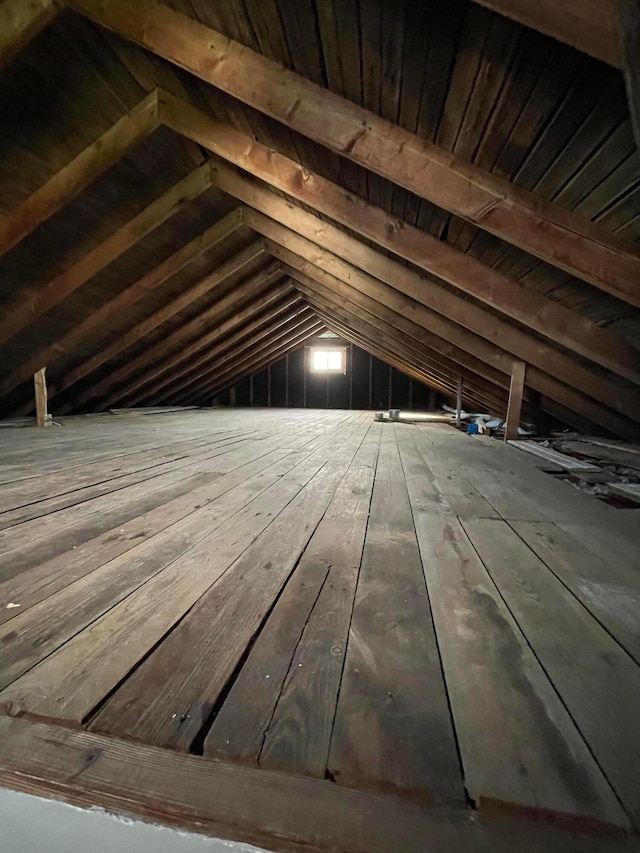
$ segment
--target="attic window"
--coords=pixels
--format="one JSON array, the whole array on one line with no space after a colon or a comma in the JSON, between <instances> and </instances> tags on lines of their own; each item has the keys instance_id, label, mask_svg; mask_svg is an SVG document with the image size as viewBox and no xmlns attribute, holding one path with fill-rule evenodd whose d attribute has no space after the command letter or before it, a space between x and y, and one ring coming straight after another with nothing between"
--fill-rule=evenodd
<instances>
[{"instance_id":1,"label":"attic window","mask_svg":"<svg viewBox=\"0 0 640 853\"><path fill-rule=\"evenodd\" d=\"M346 374L346 351L345 347L335 347L315 346L310 348L310 369L312 373L329 374Z\"/></svg>"}]
</instances>

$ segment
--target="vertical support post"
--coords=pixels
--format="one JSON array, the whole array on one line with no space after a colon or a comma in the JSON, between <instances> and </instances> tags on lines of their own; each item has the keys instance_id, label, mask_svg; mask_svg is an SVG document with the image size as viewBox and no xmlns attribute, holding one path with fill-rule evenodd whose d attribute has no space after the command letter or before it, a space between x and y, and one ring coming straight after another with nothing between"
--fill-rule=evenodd
<instances>
[{"instance_id":1,"label":"vertical support post","mask_svg":"<svg viewBox=\"0 0 640 853\"><path fill-rule=\"evenodd\" d=\"M45 374L46 368L45 366L34 374L34 383L37 427L45 427L49 425L50 421L47 410L47 390Z\"/></svg>"},{"instance_id":2,"label":"vertical support post","mask_svg":"<svg viewBox=\"0 0 640 853\"><path fill-rule=\"evenodd\" d=\"M457 381L456 396L456 427L460 429L461 423L462 399L462 378L463 377L459 376Z\"/></svg>"},{"instance_id":3,"label":"vertical support post","mask_svg":"<svg viewBox=\"0 0 640 853\"><path fill-rule=\"evenodd\" d=\"M369 354L369 402L368 407L370 411L373 407L372 402L373 398L372 377L372 362L373 358L371 354Z\"/></svg>"},{"instance_id":4,"label":"vertical support post","mask_svg":"<svg viewBox=\"0 0 640 853\"><path fill-rule=\"evenodd\" d=\"M517 438L524 392L526 373L526 363L521 361L514 361L512 367L506 423L505 428L504 440L507 441Z\"/></svg>"},{"instance_id":5,"label":"vertical support post","mask_svg":"<svg viewBox=\"0 0 640 853\"><path fill-rule=\"evenodd\" d=\"M287 352L285 356L285 406L288 407L289 405L289 352Z\"/></svg>"},{"instance_id":6,"label":"vertical support post","mask_svg":"<svg viewBox=\"0 0 640 853\"><path fill-rule=\"evenodd\" d=\"M308 348L305 347L303 351L304 358L303 359L303 408L307 408L307 373L309 361Z\"/></svg>"}]
</instances>

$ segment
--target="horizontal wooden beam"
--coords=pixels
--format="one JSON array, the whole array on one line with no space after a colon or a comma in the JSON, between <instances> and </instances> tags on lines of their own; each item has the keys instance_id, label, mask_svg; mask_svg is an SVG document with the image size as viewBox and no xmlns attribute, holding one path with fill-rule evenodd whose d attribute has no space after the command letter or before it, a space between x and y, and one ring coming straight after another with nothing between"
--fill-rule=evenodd
<instances>
[{"instance_id":1,"label":"horizontal wooden beam","mask_svg":"<svg viewBox=\"0 0 640 853\"><path fill-rule=\"evenodd\" d=\"M83 15L133 41L307 137L446 210L621 299L640 307L640 251L631 243L619 239L602 228L459 158L439 147L316 84L156 0L138 0L134 7L126 0L69 0L69 5Z\"/></svg>"},{"instance_id":2,"label":"horizontal wooden beam","mask_svg":"<svg viewBox=\"0 0 640 853\"><path fill-rule=\"evenodd\" d=\"M602 328L580 314L506 276L475 259L397 218L250 138L231 127L215 120L188 104L162 91L159 96L161 118L168 126L273 187L351 229L361 236L396 254L552 341L640 385L640 351L609 330ZM243 177L221 163L213 162L211 166L214 183L232 196L244 190Z\"/></svg>"},{"instance_id":3,"label":"horizontal wooden beam","mask_svg":"<svg viewBox=\"0 0 640 853\"><path fill-rule=\"evenodd\" d=\"M570 356L543 343L490 313L363 244L338 229L301 210L296 210L296 216L270 192L265 199L248 181L247 199L255 205L271 212L270 216L251 208L245 210L245 221L256 231L334 274L336 269L343 270L340 276L356 274L360 270L491 342L518 358L634 420L640 422L640 397L635 388L624 386L612 376L610 380L588 369ZM271 216L277 216L277 223Z\"/></svg>"},{"instance_id":4,"label":"horizontal wooden beam","mask_svg":"<svg viewBox=\"0 0 640 853\"><path fill-rule=\"evenodd\" d=\"M469 851L504 853L565 850L569 853L618 853L635 845L616 836L592 838L545 824L473 813L468 809L425 808L422 804L388 794L351 789L328 780L298 776L218 761L62 726L6 716L0 718L0 785L40 797L60 799L82 808L96 807L213 836L293 853L339 850L349 853L425 853L425 839L429 839L429 853L445 853Z\"/></svg>"},{"instance_id":5,"label":"horizontal wooden beam","mask_svg":"<svg viewBox=\"0 0 640 853\"><path fill-rule=\"evenodd\" d=\"M141 340L152 331L191 304L217 287L230 276L238 272L264 254L264 247L260 242L256 241L216 268L214 272L186 290L177 297L127 331L107 347L84 361L56 383L53 393L59 394L73 385ZM73 409L95 396L97 386L92 386L74 398Z\"/></svg>"},{"instance_id":6,"label":"horizontal wooden beam","mask_svg":"<svg viewBox=\"0 0 640 853\"><path fill-rule=\"evenodd\" d=\"M4 0L0 5L0 69L5 66L44 28L52 21L57 14L61 4L54 0Z\"/></svg>"},{"instance_id":7,"label":"horizontal wooden beam","mask_svg":"<svg viewBox=\"0 0 640 853\"><path fill-rule=\"evenodd\" d=\"M212 359L216 358L223 352L270 322L273 317L280 317L296 310L300 300L299 295L290 283L283 283L222 323L202 338L202 345L195 351L201 353L195 357L191 351L187 358L167 368L162 375L138 394L127 398L127 405L135 405L157 397L160 392L167 394L184 387L194 379L200 377L199 370L206 368ZM265 315L265 308L270 308L269 312Z\"/></svg>"},{"instance_id":8,"label":"horizontal wooden beam","mask_svg":"<svg viewBox=\"0 0 640 853\"><path fill-rule=\"evenodd\" d=\"M236 209L154 268L103 305L93 311L67 333L17 367L5 378L0 382L0 396L8 393L22 383L34 367L45 365L52 367L61 359L73 353L80 344L91 336L107 328L112 318L122 314L205 252L220 244L242 226L241 209Z\"/></svg>"},{"instance_id":9,"label":"horizontal wooden beam","mask_svg":"<svg viewBox=\"0 0 640 853\"><path fill-rule=\"evenodd\" d=\"M269 230L274 239L266 241L269 251L277 257L281 256L283 247L290 253L284 257L287 263L314 277L319 274L321 282L331 289L337 280L340 288L356 289L409 318L440 339L447 340L473 357L510 376L514 357L498 346L436 312L430 307L428 291L419 288L414 294L408 295L347 263L302 237L275 223L270 223ZM536 368L529 367L529 386L543 395L573 410L583 418L631 441L640 440L640 430L637 424Z\"/></svg>"},{"instance_id":10,"label":"horizontal wooden beam","mask_svg":"<svg viewBox=\"0 0 640 853\"><path fill-rule=\"evenodd\" d=\"M616 29L616 0L541 0L474 0L479 4L515 21L540 32L610 65L616 67L620 66Z\"/></svg>"},{"instance_id":11,"label":"horizontal wooden beam","mask_svg":"<svg viewBox=\"0 0 640 853\"><path fill-rule=\"evenodd\" d=\"M22 203L17 209L0 221L0 256L4 255L85 188L121 159L136 145L159 127L157 90L148 95L128 113L121 118L110 128Z\"/></svg>"},{"instance_id":12,"label":"horizontal wooden beam","mask_svg":"<svg viewBox=\"0 0 640 853\"><path fill-rule=\"evenodd\" d=\"M149 378L158 375L159 369L163 372L183 360L189 358L197 345L194 338L213 323L218 323L247 301L255 298L283 275L274 262L239 284L232 292L219 299L192 319L179 326L166 337L150 347L103 379L96 387L96 398L104 392L109 392L108 398L101 403L104 408L109 408L127 393L137 389ZM123 387L118 389L118 383L122 383Z\"/></svg>"}]
</instances>

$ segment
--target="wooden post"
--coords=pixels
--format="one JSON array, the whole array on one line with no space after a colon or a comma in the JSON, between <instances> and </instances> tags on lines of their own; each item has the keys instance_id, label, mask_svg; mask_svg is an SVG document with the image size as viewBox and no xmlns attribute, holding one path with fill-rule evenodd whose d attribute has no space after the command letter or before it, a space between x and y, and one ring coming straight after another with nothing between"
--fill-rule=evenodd
<instances>
[{"instance_id":1,"label":"wooden post","mask_svg":"<svg viewBox=\"0 0 640 853\"><path fill-rule=\"evenodd\" d=\"M505 431L504 440L508 441L518 437L518 429L520 421L522 402L524 391L526 371L527 363L520 361L514 361L512 368L506 424L505 425Z\"/></svg>"},{"instance_id":2,"label":"wooden post","mask_svg":"<svg viewBox=\"0 0 640 853\"><path fill-rule=\"evenodd\" d=\"M47 390L45 374L46 368L45 366L34 374L34 380L37 427L46 427L51 423L47 412Z\"/></svg>"},{"instance_id":3,"label":"wooden post","mask_svg":"<svg viewBox=\"0 0 640 853\"><path fill-rule=\"evenodd\" d=\"M304 356L303 363L303 408L307 408L307 371L310 357L308 348L306 346L303 351Z\"/></svg>"},{"instance_id":4,"label":"wooden post","mask_svg":"<svg viewBox=\"0 0 640 853\"><path fill-rule=\"evenodd\" d=\"M285 407L289 407L289 352L285 356Z\"/></svg>"},{"instance_id":5,"label":"wooden post","mask_svg":"<svg viewBox=\"0 0 640 853\"><path fill-rule=\"evenodd\" d=\"M459 376L457 381L456 396L456 427L460 429L461 423L462 399L462 378L463 377Z\"/></svg>"}]
</instances>

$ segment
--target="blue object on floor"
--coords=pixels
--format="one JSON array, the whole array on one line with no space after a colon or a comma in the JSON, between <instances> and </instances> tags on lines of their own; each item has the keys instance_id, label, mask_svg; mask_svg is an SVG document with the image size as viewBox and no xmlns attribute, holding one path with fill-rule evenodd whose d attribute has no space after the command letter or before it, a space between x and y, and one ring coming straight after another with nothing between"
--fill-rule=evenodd
<instances>
[{"instance_id":1,"label":"blue object on floor","mask_svg":"<svg viewBox=\"0 0 640 853\"><path fill-rule=\"evenodd\" d=\"M479 432L478 425L476 424L469 424L467 427L467 434L470 435L478 434Z\"/></svg>"}]
</instances>

